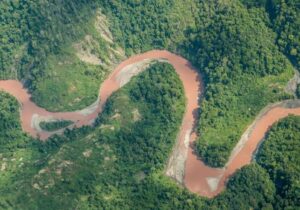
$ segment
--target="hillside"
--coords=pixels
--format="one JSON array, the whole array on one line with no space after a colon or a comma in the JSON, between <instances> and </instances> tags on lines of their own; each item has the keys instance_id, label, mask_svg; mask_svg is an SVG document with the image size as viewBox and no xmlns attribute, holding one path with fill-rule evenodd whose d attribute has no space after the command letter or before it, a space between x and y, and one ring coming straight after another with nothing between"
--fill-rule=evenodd
<instances>
[{"instance_id":1,"label":"hillside","mask_svg":"<svg viewBox=\"0 0 300 210\"><path fill-rule=\"evenodd\" d=\"M0 80L17 79L30 91L33 101L39 106L53 112L63 112L80 110L92 104L99 99L99 87L109 76L117 65L131 56L154 49L167 50L188 59L203 78L203 86L198 109L194 113L198 120L196 127L197 137L194 152L210 167L223 167L227 162L232 151L247 128L266 105L300 96L300 79L291 80L300 67L300 0L264 0L256 1L234 0L170 0L128 0L120 1L98 0L61 1L57 0L31 1L26 0L10 1L0 1ZM278 209L299 207L298 164L299 117L291 116L278 122L268 133L257 154L256 161L244 167L231 177L222 193L212 199L203 198L191 193L166 176L165 169L172 151L176 146L176 139L185 110L186 104L182 83L171 65L164 62L158 62L148 66L146 71L133 78L130 82L111 96L105 106L102 114L97 117L95 125L65 131L61 136L55 135L44 143L23 133L18 111L19 107L17 101L7 94L0 91L0 173L0 208L10 209L75 209L157 209L158 204L160 209ZM71 124L69 120L43 126L52 131ZM294 82L296 88L286 87Z\"/></svg>"},{"instance_id":2,"label":"hillside","mask_svg":"<svg viewBox=\"0 0 300 210\"><path fill-rule=\"evenodd\" d=\"M175 141L170 141L169 135L175 137L184 105L182 90L178 85L178 78L169 65L156 65L136 78L122 90L113 95L107 104L104 112L98 119L96 128L85 127L76 130L66 132L64 137L55 136L45 143L20 135L17 145L5 144L1 147L1 158L2 176L0 180L1 191L0 206L5 209L38 209L42 207L46 209L100 209L157 209L157 204L162 209L216 209L245 209L251 207L255 209L268 208L281 209L285 207L295 207L299 205L295 191L299 174L297 170L298 154L299 117L290 117L274 126L258 153L256 158L257 162L243 168L232 177L227 185L227 190L213 199L204 199L178 186L175 182L163 175L163 169L172 145ZM11 109L17 107L13 99L6 94L2 94L1 107L1 115L10 115ZM1 126L1 132L9 127L14 127L14 133L19 132L18 123L11 118L4 120L6 126ZM155 94L158 90L169 92L166 96L160 98ZM146 99L139 94L144 91L148 92ZM139 112L139 118L134 118L135 109ZM167 74L171 77L168 83L164 78ZM286 173L277 177L284 167ZM12 139L8 131L6 136Z\"/></svg>"}]
</instances>

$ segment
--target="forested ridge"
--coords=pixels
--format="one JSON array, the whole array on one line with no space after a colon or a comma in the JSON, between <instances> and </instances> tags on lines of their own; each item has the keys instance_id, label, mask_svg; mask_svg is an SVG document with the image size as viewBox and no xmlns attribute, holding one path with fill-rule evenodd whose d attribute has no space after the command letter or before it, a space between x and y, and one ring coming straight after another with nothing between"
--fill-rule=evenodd
<instances>
[{"instance_id":1,"label":"forested ridge","mask_svg":"<svg viewBox=\"0 0 300 210\"><path fill-rule=\"evenodd\" d=\"M18 73L18 78L39 77L43 73L41 65L38 70L38 65L43 63L47 55L51 52L57 52L64 41L72 39L74 37L82 35L81 23L86 22L92 10L90 9L92 1L81 0L74 3L74 1L27 1L23 0L17 1L12 1L6 0L1 2L0 6L1 14L1 70L7 72L2 78L8 78L15 77L11 71L15 68ZM14 58L17 54L13 52L20 50L19 54L25 53L19 60L15 60ZM19 63L13 63L14 60ZM21 66L13 66L17 65Z\"/></svg>"},{"instance_id":2,"label":"forested ridge","mask_svg":"<svg viewBox=\"0 0 300 210\"><path fill-rule=\"evenodd\" d=\"M52 111L69 110L77 110L85 107L94 102L97 98L97 89L107 73L109 69L83 62L76 56L76 50L73 45L85 39L86 36L91 37L91 40L96 42L91 50L99 57L99 62L107 63L107 57L114 59L111 55L111 44L106 42L98 33L94 25L96 17L96 12L95 2L90 0L70 1L28 1L24 0L18 1L12 1L6 0L1 2L0 7L0 59L0 79L18 79L24 82L26 87L32 92L34 101L40 105ZM76 89L76 93L69 90ZM89 44L84 43L87 49Z\"/></svg>"},{"instance_id":3,"label":"forested ridge","mask_svg":"<svg viewBox=\"0 0 300 210\"><path fill-rule=\"evenodd\" d=\"M277 0L267 0L251 1L247 1L241 0L248 8L259 7L264 8L269 16L269 26L277 33L276 42L280 48L292 61L299 69L300 65L300 57L299 53L300 49L300 37L299 32L300 22L299 18L300 6L300 0L283 0L285 1Z\"/></svg>"},{"instance_id":4,"label":"forested ridge","mask_svg":"<svg viewBox=\"0 0 300 210\"><path fill-rule=\"evenodd\" d=\"M76 58L76 50L72 46L84 38L92 35L92 39L101 43L99 48L95 52L105 52L109 55L95 53L103 60L110 56L109 49L119 46L124 50L127 56L152 49L168 49L189 59L204 76L206 89L201 103L199 130L201 136L196 149L207 164L217 167L224 165L242 133L263 107L270 103L293 97L285 91L285 85L292 76L294 70L290 60L297 68L297 63L298 17L297 9L299 5L296 1L203 1L188 0L184 3L178 0L168 1L87 1L76 2L56 1L35 2L21 1L13 2L5 1L1 4L4 30L23 29L16 34L15 41L9 42L11 32L3 33L2 58L4 72L15 72L10 69L17 69L19 79L25 82L33 94L33 100L41 106L53 111L76 110L93 103L97 97L97 88L106 76L112 63L107 61L105 65L97 66L85 63ZM105 41L94 28L95 16L99 8L108 20L107 26L113 35L113 44ZM23 48L24 56L12 51ZM14 59L11 54L19 55L21 59ZM16 65L9 67L12 59ZM17 17L12 19L11 11ZM45 11L44 6L51 9ZM11 42L18 46L11 46Z\"/></svg>"},{"instance_id":5,"label":"forested ridge","mask_svg":"<svg viewBox=\"0 0 300 210\"><path fill-rule=\"evenodd\" d=\"M298 117L291 116L286 119L276 124L271 130L258 153L257 157L257 161L261 166L267 170L270 175L271 180L275 183L276 191L276 208L281 209L292 208L290 209L296 208L294 209L300 208L299 194L300 192L300 185L299 181L300 177L300 168L299 159L300 145L299 138L300 140L300 118Z\"/></svg>"},{"instance_id":6,"label":"forested ridge","mask_svg":"<svg viewBox=\"0 0 300 210\"><path fill-rule=\"evenodd\" d=\"M0 79L20 79L31 92L34 102L51 111L75 110L85 107L97 99L98 87L115 65L127 56L154 49L167 49L190 60L203 76L205 88L200 105L200 115L198 129L201 138L197 142L197 150L201 159L210 166L221 167L227 162L230 153L244 131L263 107L271 103L294 97L285 91L286 84L300 66L300 0L264 0L256 1L234 0L230 1L162 0L128 0L124 1L92 0L65 1L55 0L34 1L22 0L5 0L0 2ZM99 208L114 209L174 209L270 209L299 208L298 163L299 121L298 117L290 117L275 125L271 130L257 155L257 162L243 168L229 180L226 192L211 200L203 199L188 192L163 175L163 169L174 143L184 108L184 98L180 81L174 73L171 66L164 64L155 64L146 72L136 78L122 90L113 95L107 104L103 114L99 117L95 128L85 127L71 131L67 130L64 136L55 136L45 143L39 142L22 133L18 117L18 103L6 94L0 93L0 144L0 169L4 168L0 180L0 208L37 209L42 206L49 209L95 209ZM98 61L90 63L80 57L79 48ZM134 123L132 111L141 114L138 123ZM99 28L96 21L103 23ZM299 85L296 94L300 96ZM62 176L60 181L54 176Z\"/></svg>"},{"instance_id":7,"label":"forested ridge","mask_svg":"<svg viewBox=\"0 0 300 210\"><path fill-rule=\"evenodd\" d=\"M200 111L199 132L201 136L197 146L200 155L209 165L219 167L225 164L231 151L236 144L245 129L253 120L260 110L268 104L277 101L292 97L285 92L284 88L288 79L292 74L292 67L284 56L279 52L278 47L274 44L275 34L266 26L264 21L259 18L261 12L254 10L249 12L239 4L230 3L222 5L217 4L212 7L213 14L211 18L204 15L199 17L199 23L192 33L194 38L186 45L188 56L205 76L206 88L200 107ZM205 15L205 9L199 12Z\"/></svg>"},{"instance_id":8,"label":"forested ridge","mask_svg":"<svg viewBox=\"0 0 300 210\"><path fill-rule=\"evenodd\" d=\"M298 187L299 172L298 168L299 156L299 117L290 117L274 125L258 152L256 156L257 163L252 163L238 171L228 182L226 190L213 199L205 199L189 192L164 175L163 170L176 137L184 109L184 98L182 86L178 77L169 64L153 64L148 70L142 73L122 89L112 95L107 104L102 115L97 118L96 127L84 127L70 131L66 131L64 136L55 136L44 142L32 139L23 135L19 126L19 121L12 118L5 118L2 130L6 131L8 127L14 127L14 132L19 132L18 144L2 144L0 163L2 169L0 181L0 207L4 209L112 209L260 209L281 209L286 208L297 209L299 205ZM12 109L18 110L18 106L14 99L6 94L2 94L0 115L12 115ZM157 92L163 92L164 97L158 97ZM167 75L170 80L164 80ZM135 113L140 113L137 118Z\"/></svg>"}]
</instances>

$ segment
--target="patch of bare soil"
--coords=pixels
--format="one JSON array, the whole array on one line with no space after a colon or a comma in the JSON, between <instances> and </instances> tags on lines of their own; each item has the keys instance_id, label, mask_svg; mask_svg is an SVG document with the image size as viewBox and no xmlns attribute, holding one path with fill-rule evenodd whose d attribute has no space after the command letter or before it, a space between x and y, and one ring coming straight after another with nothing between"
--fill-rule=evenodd
<instances>
[{"instance_id":1,"label":"patch of bare soil","mask_svg":"<svg viewBox=\"0 0 300 210\"><path fill-rule=\"evenodd\" d=\"M137 75L146 69L150 64L152 60L148 59L145 59L145 60L132 64L129 65L123 68L118 74L116 78L117 81L119 85L119 87L122 87L130 81L132 77Z\"/></svg>"},{"instance_id":2,"label":"patch of bare soil","mask_svg":"<svg viewBox=\"0 0 300 210\"><path fill-rule=\"evenodd\" d=\"M3 163L2 163L0 171L5 171L7 166L7 163L5 162Z\"/></svg>"},{"instance_id":3,"label":"patch of bare soil","mask_svg":"<svg viewBox=\"0 0 300 210\"><path fill-rule=\"evenodd\" d=\"M109 23L106 17L101 11L102 10L98 10L97 13L95 24L95 27L103 39L110 43L113 43L113 37L109 29Z\"/></svg>"},{"instance_id":4,"label":"patch of bare soil","mask_svg":"<svg viewBox=\"0 0 300 210\"><path fill-rule=\"evenodd\" d=\"M83 156L87 158L91 156L92 152L92 150L90 149L88 149L83 152Z\"/></svg>"},{"instance_id":5,"label":"patch of bare soil","mask_svg":"<svg viewBox=\"0 0 300 210\"><path fill-rule=\"evenodd\" d=\"M95 53L100 46L98 41L94 39L91 35L86 35L83 40L78 43L75 43L73 46L76 51L76 54L79 59L84 62L94 65L100 65L106 67L119 61L120 58L125 58L125 53L123 49L122 48L113 46L114 42L113 41L113 37L109 29L109 23L105 15L101 13L101 9L97 11L95 22L94 25L96 30L102 38L106 41L106 45L108 49L108 59L106 58L102 58L96 53Z\"/></svg>"},{"instance_id":6,"label":"patch of bare soil","mask_svg":"<svg viewBox=\"0 0 300 210\"><path fill-rule=\"evenodd\" d=\"M113 115L110 119L120 119L121 115L118 113L117 113Z\"/></svg>"},{"instance_id":7,"label":"patch of bare soil","mask_svg":"<svg viewBox=\"0 0 300 210\"><path fill-rule=\"evenodd\" d=\"M286 86L285 91L286 89L286 92L291 94L295 96L296 98L296 93L297 85L300 84L300 74L298 70L295 70L295 74L293 78L290 80Z\"/></svg>"},{"instance_id":8,"label":"patch of bare soil","mask_svg":"<svg viewBox=\"0 0 300 210\"><path fill-rule=\"evenodd\" d=\"M187 131L181 129L181 130L178 137L177 135L177 143L175 147L174 146L173 151L169 159L169 160L166 171L166 175L167 175L175 179L178 183L183 184L184 180L185 168L185 163L187 159L189 144L191 136L191 130L187 130Z\"/></svg>"},{"instance_id":9,"label":"patch of bare soil","mask_svg":"<svg viewBox=\"0 0 300 210\"><path fill-rule=\"evenodd\" d=\"M100 129L108 129L113 131L114 129L115 131L115 127L112 125L106 125L102 124L100 127Z\"/></svg>"},{"instance_id":10,"label":"patch of bare soil","mask_svg":"<svg viewBox=\"0 0 300 210\"><path fill-rule=\"evenodd\" d=\"M212 168L205 165L198 157L194 150L194 144L197 137L194 129L198 118L197 114L199 106L199 96L201 92L201 78L197 70L193 68L189 62L183 58L167 51L153 50L130 58L119 64L106 80L102 84L99 93L99 102L93 112L87 115L77 112L69 112L51 113L35 105L30 99L30 94L23 88L21 83L13 80L5 81L0 81L0 88L16 97L22 106L21 113L21 121L23 130L35 137L40 134L41 139L47 139L51 134L39 130L36 125L41 117L51 117L56 119L73 120L77 127L91 124L101 111L107 100L113 92L117 90L125 84L135 75L144 70L146 66L150 64L151 60L163 59L171 63L182 81L187 102L186 109L178 136L176 145L170 158L169 163L166 169L166 174L174 178L192 192L196 193L203 196L212 197L218 194L225 188L225 184L229 177L239 168L250 163L260 142L264 139L265 134L274 123L290 114L300 115L300 100L290 100L268 106L261 113L250 127L246 131L243 135L240 141L232 152L229 161L224 168ZM102 129L114 129L113 125L100 125ZM66 161L62 163L61 167L71 165Z\"/></svg>"},{"instance_id":11,"label":"patch of bare soil","mask_svg":"<svg viewBox=\"0 0 300 210\"><path fill-rule=\"evenodd\" d=\"M133 117L133 121L136 122L140 120L141 119L141 115L138 109L134 109L132 112Z\"/></svg>"},{"instance_id":12,"label":"patch of bare soil","mask_svg":"<svg viewBox=\"0 0 300 210\"><path fill-rule=\"evenodd\" d=\"M83 41L79 42L80 43L73 44L74 49L76 50L76 54L79 59L84 62L95 65L102 65L104 64L103 61L94 54L93 53L94 46L98 46L98 43L94 40L92 36L88 35L86 35Z\"/></svg>"}]
</instances>

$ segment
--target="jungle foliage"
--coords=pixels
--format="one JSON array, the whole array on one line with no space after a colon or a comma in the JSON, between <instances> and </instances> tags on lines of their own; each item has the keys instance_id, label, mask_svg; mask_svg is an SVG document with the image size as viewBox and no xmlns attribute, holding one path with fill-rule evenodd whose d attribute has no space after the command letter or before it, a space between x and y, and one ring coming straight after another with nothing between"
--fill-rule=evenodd
<instances>
[{"instance_id":1,"label":"jungle foliage","mask_svg":"<svg viewBox=\"0 0 300 210\"><path fill-rule=\"evenodd\" d=\"M76 49L74 49L74 44L78 43L88 36L97 43L93 45L92 53L99 57L104 64L107 64L109 59L114 60L116 56L112 53L114 46L103 39L95 28L96 9L94 1L87 0L71 1L62 1L58 0L52 1L29 1L25 0L15 1L11 1L6 0L0 2L0 79L18 79L25 82L25 86L29 89L33 96L33 100L39 105L51 111L78 110L83 108L93 103L97 98L99 84L103 81L109 70L107 67L91 65L81 61L76 55ZM87 44L83 47L88 48Z\"/></svg>"},{"instance_id":2,"label":"jungle foliage","mask_svg":"<svg viewBox=\"0 0 300 210\"><path fill-rule=\"evenodd\" d=\"M242 0L240 1L250 9L257 8L264 8L267 13L269 17L267 21L269 22L269 26L275 31L277 35L276 40L277 45L279 46L281 51L285 53L299 70L300 64L300 37L299 33L300 21L300 1L298 0L249 0Z\"/></svg>"},{"instance_id":3,"label":"jungle foliage","mask_svg":"<svg viewBox=\"0 0 300 210\"><path fill-rule=\"evenodd\" d=\"M296 95L299 99L300 97L300 84L298 84L297 87L296 91Z\"/></svg>"},{"instance_id":4,"label":"jungle foliage","mask_svg":"<svg viewBox=\"0 0 300 210\"><path fill-rule=\"evenodd\" d=\"M179 5L179 1L122 1L116 2L104 1L100 3L103 11L112 22L111 29L117 40L128 54L146 51L153 48L168 49L189 59L204 76L205 90L200 106L199 132L202 138L197 143L197 148L200 156L209 166L220 167L226 163L232 149L235 145L243 132L263 107L270 103L294 97L284 92L287 81L292 77L293 67L288 58L284 56L276 42L278 35L276 31L271 29L267 12L261 9L247 9L247 7L264 7L265 3L244 5L238 1L188 1L189 3ZM181 11L174 20L174 11ZM177 26L181 26L181 30L177 30Z\"/></svg>"},{"instance_id":5,"label":"jungle foliage","mask_svg":"<svg viewBox=\"0 0 300 210\"><path fill-rule=\"evenodd\" d=\"M21 130L21 126L19 120L19 110L18 112L19 107L18 102L8 94L3 92L0 92L0 104L1 102L0 111L0 130L1 128L0 137L0 154L2 150L3 151L16 147L24 141L26 142L28 138L23 134Z\"/></svg>"},{"instance_id":6,"label":"jungle foliage","mask_svg":"<svg viewBox=\"0 0 300 210\"><path fill-rule=\"evenodd\" d=\"M281 121L272 127L272 128L258 153L257 161L270 175L271 180L275 183L276 191L276 200L275 209L295 209L300 208L300 182L299 184L300 176L300 160L299 156L300 150L300 117L291 116Z\"/></svg>"},{"instance_id":7,"label":"jungle foliage","mask_svg":"<svg viewBox=\"0 0 300 210\"><path fill-rule=\"evenodd\" d=\"M198 152L208 165L218 167L224 165L231 151L243 132L263 107L270 103L293 97L284 92L286 82L292 77L293 69L290 61L297 67L299 40L299 1L264 1L237 1L203 1L188 0L183 3L181 0L164 1L160 0L116 1L101 0L95 1L81 0L75 1L2 1L0 5L1 23L1 57L3 78L16 78L23 79L32 92L34 102L52 111L77 110L92 103L97 97L97 88L106 76L112 63L107 63L105 68L85 64L77 58L71 46L91 34L97 42L101 43L96 50L102 53L105 58L110 57L109 49L120 45L128 56L137 53L156 48L169 50L188 58L204 76L205 90L201 104L199 130L201 137L197 144ZM114 38L114 44L109 44L95 34L94 21L98 8L108 19L108 26Z\"/></svg>"},{"instance_id":8,"label":"jungle foliage","mask_svg":"<svg viewBox=\"0 0 300 210\"><path fill-rule=\"evenodd\" d=\"M179 79L175 72L169 64L153 64L147 71L142 73L123 88L112 95L107 104L102 115L97 120L95 127L84 127L70 131L66 131L64 136L54 136L44 143L22 135L30 141L22 141L21 146L12 147L5 151L6 145L2 146L0 161L2 175L0 179L0 207L4 209L150 209L282 209L283 207L296 208L299 200L298 190L299 170L299 117L290 117L281 121L273 127L257 154L257 163L253 163L241 169L229 180L225 191L213 199L205 199L189 192L164 175L164 168L174 144L184 109L184 100L183 89ZM11 106L18 110L17 102L6 94L1 95L1 116L6 113L5 124L19 124L19 121L9 116L19 112L11 112ZM20 127L13 131L22 133ZM158 96L158 92L162 92L164 96ZM139 117L134 116L138 109ZM0 127L1 131L8 127ZM166 80L167 75L170 79Z\"/></svg>"},{"instance_id":9,"label":"jungle foliage","mask_svg":"<svg viewBox=\"0 0 300 210\"><path fill-rule=\"evenodd\" d=\"M197 143L197 147L200 155L205 162L210 166L219 167L223 166L227 161L231 151L247 127L251 123L262 108L271 103L293 97L284 91L287 82L293 73L293 68L286 57L282 54L274 43L276 37L276 33L269 29L260 14L261 10L253 10L249 11L241 5L234 1L224 3L218 2L202 2L197 28L190 31L193 38L185 44L184 53L204 75L205 85L205 91L200 107L199 131L201 138ZM204 15L209 12L210 16Z\"/></svg>"},{"instance_id":10,"label":"jungle foliage","mask_svg":"<svg viewBox=\"0 0 300 210\"><path fill-rule=\"evenodd\" d=\"M72 124L73 124L73 122L68 120L60 120L56 121L44 121L40 122L39 126L44 130L47 131L53 131L64 128Z\"/></svg>"},{"instance_id":11,"label":"jungle foliage","mask_svg":"<svg viewBox=\"0 0 300 210\"><path fill-rule=\"evenodd\" d=\"M2 78L21 78L30 79L27 81L32 81L44 75L43 68L43 63L50 52L58 53L64 41L71 40L83 34L83 30L80 23L87 22L93 6L91 1L86 0L72 1L29 1L25 0L15 1L10 1L6 0L1 2L0 7L1 38L0 53L1 57L0 61L2 73ZM13 73L17 71L17 76ZM14 58L19 57L19 59Z\"/></svg>"},{"instance_id":12,"label":"jungle foliage","mask_svg":"<svg viewBox=\"0 0 300 210\"><path fill-rule=\"evenodd\" d=\"M36 103L50 110L56 111L80 109L96 101L99 84L104 80L115 61L121 60L113 54L121 45L127 56L153 49L166 49L189 59L204 77L205 91L202 97L198 130L201 137L197 143L197 150L201 158L208 164L215 167L223 166L242 133L262 108L271 103L293 97L284 91L286 83L292 77L293 67L300 68L300 17L299 0L233 0L229 1L197 0L125 0L121 1L101 0L37 0L2 0L0 4L0 79L21 79L31 92ZM168 64L155 64L146 72L137 77L123 89L114 94L108 102L103 113L97 120L96 127L85 127L73 130L66 130L64 136L54 136L44 144L22 133L18 115L18 102L6 94L0 92L0 208L7 209L156 209L266 209L299 208L299 118L289 117L274 126L257 155L257 162L243 168L229 180L226 191L214 199L209 200L198 197L181 188L163 174L163 170L175 140L184 110L184 99L181 82ZM88 37L94 39L92 52L101 58L103 66L88 64L79 59L73 46ZM98 9L107 17L113 37L113 43L107 42L95 29L94 24Z\"/></svg>"}]
</instances>

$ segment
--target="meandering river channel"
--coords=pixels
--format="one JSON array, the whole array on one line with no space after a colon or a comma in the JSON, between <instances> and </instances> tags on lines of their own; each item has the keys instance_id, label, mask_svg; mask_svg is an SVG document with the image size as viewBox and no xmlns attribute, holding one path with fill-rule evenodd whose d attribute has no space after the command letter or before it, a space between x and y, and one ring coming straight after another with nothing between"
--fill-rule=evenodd
<instances>
[{"instance_id":1,"label":"meandering river channel","mask_svg":"<svg viewBox=\"0 0 300 210\"><path fill-rule=\"evenodd\" d=\"M164 50L153 50L148 52L131 57L119 64L109 76L101 85L99 92L99 99L96 103L84 110L72 112L59 112L53 113L37 106L30 99L30 95L20 82L15 80L10 80L0 81L0 89L9 93L15 97L21 105L21 122L23 130L35 137L45 140L55 133L61 133L62 129L56 132L47 132L40 130L36 124L37 119L58 119L71 120L75 122L74 125L78 127L92 124L94 120L102 110L104 105L111 94L115 91L122 87L124 79L127 81L142 70L135 65L146 63L151 60L163 59L172 65L183 83L186 100L186 108L178 137L177 143L171 156L166 170L166 174L172 177L185 186L189 190L202 196L211 197L215 196L223 190L226 184L227 179L239 168L250 163L255 152L259 144L263 139L270 126L280 119L290 115L288 114L300 115L300 102L296 100L292 101L286 101L268 106L259 115L253 123L246 131L237 145L232 152L228 162L224 168L212 168L205 165L197 156L193 150L192 145L198 137L194 129L197 125L199 104L199 98L203 90L201 76L197 70L185 59L179 56Z\"/></svg>"}]
</instances>

